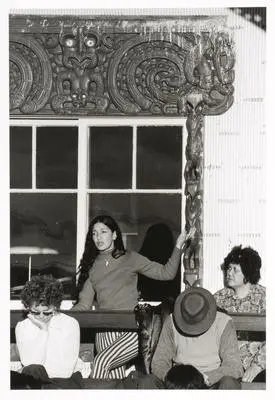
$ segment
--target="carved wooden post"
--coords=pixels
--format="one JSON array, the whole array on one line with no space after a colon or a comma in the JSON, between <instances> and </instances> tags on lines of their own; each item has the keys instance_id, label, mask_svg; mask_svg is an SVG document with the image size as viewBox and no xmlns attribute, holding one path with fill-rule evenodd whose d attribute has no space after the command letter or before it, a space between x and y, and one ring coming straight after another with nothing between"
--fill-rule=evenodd
<instances>
[{"instance_id":1,"label":"carved wooden post","mask_svg":"<svg viewBox=\"0 0 275 400\"><path fill-rule=\"evenodd\" d=\"M204 117L202 114L203 105L201 93L192 93L187 97L185 107L187 117L186 126L188 134L186 149L186 162L184 174L185 178L185 193L186 197L185 216L185 228L188 233L191 227L195 227L195 235L187 243L185 247L183 262L184 262L184 283L188 286L201 286L203 269L202 266L202 233L203 197L203 181L202 177L203 171L203 143Z\"/></svg>"}]
</instances>

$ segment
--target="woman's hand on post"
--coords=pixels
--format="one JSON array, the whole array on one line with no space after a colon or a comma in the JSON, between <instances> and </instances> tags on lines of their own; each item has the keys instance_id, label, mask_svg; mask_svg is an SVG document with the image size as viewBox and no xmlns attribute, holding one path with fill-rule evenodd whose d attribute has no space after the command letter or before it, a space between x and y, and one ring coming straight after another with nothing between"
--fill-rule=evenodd
<instances>
[{"instance_id":1,"label":"woman's hand on post","mask_svg":"<svg viewBox=\"0 0 275 400\"><path fill-rule=\"evenodd\" d=\"M196 230L194 226L192 226L187 234L185 230L178 236L176 243L176 247L181 250L187 240L191 239L194 235Z\"/></svg>"}]
</instances>

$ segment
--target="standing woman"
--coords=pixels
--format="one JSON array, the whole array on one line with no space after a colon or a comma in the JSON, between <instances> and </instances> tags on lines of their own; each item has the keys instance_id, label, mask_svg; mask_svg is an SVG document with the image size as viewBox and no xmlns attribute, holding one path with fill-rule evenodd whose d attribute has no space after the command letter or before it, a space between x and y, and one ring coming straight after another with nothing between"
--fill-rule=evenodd
<instances>
[{"instance_id":1,"label":"standing woman","mask_svg":"<svg viewBox=\"0 0 275 400\"><path fill-rule=\"evenodd\" d=\"M216 292L214 296L218 307L228 312L265 314L266 310L266 291L264 287L258 283L260 279L261 259L257 251L249 247L236 246L230 252L224 260L222 267L224 273L225 283L226 287ZM249 341L247 336L247 332L239 332L239 344L242 361L245 372L242 379L245 383L254 381L261 382L265 381L265 370L266 366L265 347L265 342Z\"/></svg>"},{"instance_id":2,"label":"standing woman","mask_svg":"<svg viewBox=\"0 0 275 400\"><path fill-rule=\"evenodd\" d=\"M172 280L177 272L184 243L191 235L192 229L187 238L185 233L180 233L171 257L165 265L154 262L135 252L125 250L120 228L114 219L106 215L100 215L92 220L87 234L83 256L80 263L80 272L78 284L79 296L78 301L72 310L90 310L96 294L98 309L121 310L133 310L138 302L138 292L137 287L138 273L157 280ZM136 332L111 331L97 333L95 342L97 353L95 358L91 378L114 378L121 379L125 377L125 364L138 355L138 336Z\"/></svg>"}]
</instances>

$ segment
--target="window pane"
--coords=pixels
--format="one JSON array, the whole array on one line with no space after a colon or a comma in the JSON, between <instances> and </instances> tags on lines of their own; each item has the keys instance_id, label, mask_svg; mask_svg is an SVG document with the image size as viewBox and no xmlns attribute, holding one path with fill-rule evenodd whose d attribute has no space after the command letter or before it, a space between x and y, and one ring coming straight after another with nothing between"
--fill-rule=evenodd
<instances>
[{"instance_id":1,"label":"window pane","mask_svg":"<svg viewBox=\"0 0 275 400\"><path fill-rule=\"evenodd\" d=\"M154 189L160 188L173 189L181 188L182 166L182 127L176 126L146 126L137 128L137 188Z\"/></svg>"},{"instance_id":2,"label":"window pane","mask_svg":"<svg viewBox=\"0 0 275 400\"><path fill-rule=\"evenodd\" d=\"M37 130L37 188L77 188L77 164L78 142L78 127L39 127Z\"/></svg>"},{"instance_id":3,"label":"window pane","mask_svg":"<svg viewBox=\"0 0 275 400\"><path fill-rule=\"evenodd\" d=\"M90 179L89 188L130 188L132 180L132 127L120 127L94 127L90 128Z\"/></svg>"},{"instance_id":4,"label":"window pane","mask_svg":"<svg viewBox=\"0 0 275 400\"><path fill-rule=\"evenodd\" d=\"M74 282L76 255L76 194L29 194L11 194L11 299L18 298L20 291L13 287L24 285L28 278L29 257L31 256L31 274L34 275L40 273L51 274L56 278L64 278L64 286L66 295L70 297Z\"/></svg>"},{"instance_id":5,"label":"window pane","mask_svg":"<svg viewBox=\"0 0 275 400\"><path fill-rule=\"evenodd\" d=\"M10 188L31 188L32 184L32 127L19 126L21 127L10 126Z\"/></svg>"},{"instance_id":6,"label":"window pane","mask_svg":"<svg viewBox=\"0 0 275 400\"><path fill-rule=\"evenodd\" d=\"M92 194L88 196L90 201L89 214L89 220L100 214L108 214L115 218L119 225L122 231L125 245L129 250L133 250L139 252L150 259L162 263L166 263L170 256L174 246L177 237L181 229L180 223L181 219L181 195L177 194ZM171 296L175 297L180 291L180 268L176 277L172 282L157 282L151 279L140 278L140 285L141 297L145 300L161 300L167 297Z\"/></svg>"}]
</instances>

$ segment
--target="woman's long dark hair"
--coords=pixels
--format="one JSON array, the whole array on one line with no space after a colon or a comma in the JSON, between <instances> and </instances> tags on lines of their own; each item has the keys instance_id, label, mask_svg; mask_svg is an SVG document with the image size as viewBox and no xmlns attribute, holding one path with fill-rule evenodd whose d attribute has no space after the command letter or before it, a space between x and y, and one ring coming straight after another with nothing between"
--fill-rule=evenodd
<instances>
[{"instance_id":1,"label":"woman's long dark hair","mask_svg":"<svg viewBox=\"0 0 275 400\"><path fill-rule=\"evenodd\" d=\"M77 298L85 282L89 276L89 272L92 267L95 260L99 252L93 240L93 228L96 223L102 223L108 227L112 232L116 232L116 238L114 241L114 248L111 255L115 258L118 258L123 255L126 251L123 243L121 230L115 220L111 217L107 215L99 215L90 222L88 231L85 242L85 246L83 254L78 267L77 275L79 275L76 294Z\"/></svg>"}]
</instances>

